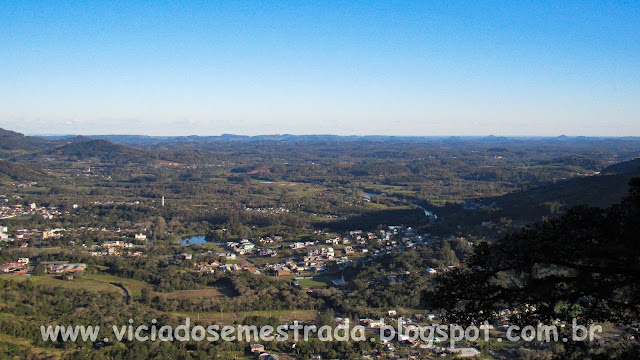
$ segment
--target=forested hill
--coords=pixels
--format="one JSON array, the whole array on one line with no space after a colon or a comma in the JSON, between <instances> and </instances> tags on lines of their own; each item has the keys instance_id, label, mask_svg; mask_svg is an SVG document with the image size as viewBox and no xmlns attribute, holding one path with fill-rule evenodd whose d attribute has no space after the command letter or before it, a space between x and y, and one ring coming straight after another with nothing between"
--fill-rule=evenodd
<instances>
[{"instance_id":1,"label":"forested hill","mask_svg":"<svg viewBox=\"0 0 640 360\"><path fill-rule=\"evenodd\" d=\"M28 136L21 133L0 128L0 155L12 155L31 154L48 150L67 143L79 141L85 141L89 139L78 136L76 137L67 137L63 139L43 137L33 136Z\"/></svg>"},{"instance_id":2,"label":"forested hill","mask_svg":"<svg viewBox=\"0 0 640 360\"><path fill-rule=\"evenodd\" d=\"M558 318L565 320L576 317L600 321L612 321L627 324L636 324L640 318L640 304L637 296L640 282L640 243L637 235L640 231L640 178L631 180L628 194L621 202L605 209L581 206L572 208L563 215L547 219L508 235L492 244L482 243L474 248L474 254L463 268L439 279L439 285L434 288L431 295L426 293L425 300L433 306L446 308L452 316L462 320L490 314L495 310L533 306L538 310L528 315L543 322Z\"/></svg>"},{"instance_id":3,"label":"forested hill","mask_svg":"<svg viewBox=\"0 0 640 360\"><path fill-rule=\"evenodd\" d=\"M24 137L24 134L0 128L0 137L10 136L11 137Z\"/></svg>"},{"instance_id":4,"label":"forested hill","mask_svg":"<svg viewBox=\"0 0 640 360\"><path fill-rule=\"evenodd\" d=\"M609 166L602 170L602 174L613 174L632 173L636 173L640 172L640 158L638 158L633 160L619 163Z\"/></svg>"},{"instance_id":5,"label":"forested hill","mask_svg":"<svg viewBox=\"0 0 640 360\"><path fill-rule=\"evenodd\" d=\"M102 162L123 163L133 162L138 163L149 162L157 157L150 151L140 149L136 149L125 145L115 144L105 140L90 140L71 143L49 150L48 154L70 158L76 158L85 160L95 158Z\"/></svg>"},{"instance_id":6,"label":"forested hill","mask_svg":"<svg viewBox=\"0 0 640 360\"><path fill-rule=\"evenodd\" d=\"M543 217L561 213L565 210L576 205L585 205L605 208L620 201L628 192L630 180L635 177L640 177L640 158L608 166L599 174L580 176L506 194L502 196L485 198L481 201L486 204L494 204L491 208L484 211L477 211L470 215L475 218L474 222L489 221L497 222L502 218L510 218L517 226L537 221Z\"/></svg>"},{"instance_id":7,"label":"forested hill","mask_svg":"<svg viewBox=\"0 0 640 360\"><path fill-rule=\"evenodd\" d=\"M20 133L0 128L0 153L8 153L24 151L33 151L43 149L52 145L51 141L36 137L30 137Z\"/></svg>"},{"instance_id":8,"label":"forested hill","mask_svg":"<svg viewBox=\"0 0 640 360\"><path fill-rule=\"evenodd\" d=\"M0 181L4 180L15 181L39 181L48 176L43 170L36 167L20 163L15 163L10 161L0 160Z\"/></svg>"}]
</instances>

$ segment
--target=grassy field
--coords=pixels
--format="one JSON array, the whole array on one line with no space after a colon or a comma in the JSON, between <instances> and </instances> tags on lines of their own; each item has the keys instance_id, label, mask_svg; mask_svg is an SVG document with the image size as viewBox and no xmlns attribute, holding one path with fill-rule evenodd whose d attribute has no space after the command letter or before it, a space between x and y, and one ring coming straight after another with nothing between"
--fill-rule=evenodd
<instances>
[{"instance_id":1,"label":"grassy field","mask_svg":"<svg viewBox=\"0 0 640 360\"><path fill-rule=\"evenodd\" d=\"M224 296L228 296L228 292L223 289L215 287L208 287L203 289L187 290L180 290L169 293L164 294L160 293L155 293L155 295L159 295L164 297L168 299L192 299L207 298Z\"/></svg>"},{"instance_id":2,"label":"grassy field","mask_svg":"<svg viewBox=\"0 0 640 360\"><path fill-rule=\"evenodd\" d=\"M108 284L112 286L111 283L118 283L125 287L128 291L131 296L140 296L142 287L149 287L149 285L143 281L139 280L129 279L116 276L108 274L85 274L82 280L86 279L92 281L99 283Z\"/></svg>"},{"instance_id":3,"label":"grassy field","mask_svg":"<svg viewBox=\"0 0 640 360\"><path fill-rule=\"evenodd\" d=\"M464 202L461 200L433 200L429 202L435 206L444 206L448 204L459 204Z\"/></svg>"},{"instance_id":4,"label":"grassy field","mask_svg":"<svg viewBox=\"0 0 640 360\"><path fill-rule=\"evenodd\" d=\"M313 289L321 289L330 286L331 282L328 278L324 277L314 277L316 278L308 279L301 279L297 280L302 288Z\"/></svg>"},{"instance_id":5,"label":"grassy field","mask_svg":"<svg viewBox=\"0 0 640 360\"><path fill-rule=\"evenodd\" d=\"M140 280L129 279L102 273L96 274L84 274L81 278L70 281L63 280L58 277L53 275L35 276L30 276L10 274L0 274L0 279L8 279L16 281L24 281L28 279L37 284L43 284L51 286L73 289L84 289L90 291L101 293L122 293L122 289L112 284L121 284L128 291L130 296L135 297L141 295L142 288L147 287L152 288L152 286ZM178 299L180 298L193 299L226 296L231 296L231 290L219 287L207 287L203 289L185 290L180 290L168 293L163 293L152 291L150 296L158 296L170 299Z\"/></svg>"},{"instance_id":6,"label":"grassy field","mask_svg":"<svg viewBox=\"0 0 640 360\"><path fill-rule=\"evenodd\" d=\"M73 281L69 281L63 280L54 275L34 276L30 276L10 274L0 274L0 279L19 281L24 281L29 280L36 284L40 284L58 287L62 287L72 289L84 289L89 291L107 293L107 292L116 293L121 293L121 290L107 282L97 281L86 277L86 275L81 279L77 279Z\"/></svg>"},{"instance_id":7,"label":"grassy field","mask_svg":"<svg viewBox=\"0 0 640 360\"><path fill-rule=\"evenodd\" d=\"M236 312L175 312L174 315L184 317L188 317L195 320L208 321L223 323L232 323L236 321L241 322L246 316L251 316L278 317L282 321L292 321L296 320L301 321L314 320L317 316L317 311L313 310L276 310L272 311L258 311Z\"/></svg>"},{"instance_id":8,"label":"grassy field","mask_svg":"<svg viewBox=\"0 0 640 360\"><path fill-rule=\"evenodd\" d=\"M397 185L393 185L371 184L365 184L363 188L370 190L374 190L374 192L392 194L414 195L416 192L406 188L408 187Z\"/></svg>"},{"instance_id":9,"label":"grassy field","mask_svg":"<svg viewBox=\"0 0 640 360\"><path fill-rule=\"evenodd\" d=\"M8 274L1 274L0 279L19 281L24 281L28 279L36 284L41 284L58 287L62 287L72 289L83 289L94 292L103 293L116 293L121 294L122 290L112 284L118 283L125 287L131 296L135 296L140 295L142 288L149 285L142 281L123 278L107 274L84 274L81 278L70 281L64 280L55 275L31 276Z\"/></svg>"},{"instance_id":10,"label":"grassy field","mask_svg":"<svg viewBox=\"0 0 640 360\"><path fill-rule=\"evenodd\" d=\"M179 290L168 293L164 293L153 291L151 292L151 296L158 296L170 299L178 299L180 298L193 299L225 296L229 296L231 291L220 287L207 287L202 289L184 290ZM135 297L140 295L142 288L151 286L143 281L123 278L107 274L89 274L82 277L95 282L106 284L116 283L120 284L126 288L131 296Z\"/></svg>"}]
</instances>

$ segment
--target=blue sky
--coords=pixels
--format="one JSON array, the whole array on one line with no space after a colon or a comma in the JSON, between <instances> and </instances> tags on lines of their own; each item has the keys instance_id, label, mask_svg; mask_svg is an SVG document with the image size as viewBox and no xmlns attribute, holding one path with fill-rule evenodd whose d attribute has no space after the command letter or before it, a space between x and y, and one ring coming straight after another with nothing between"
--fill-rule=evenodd
<instances>
[{"instance_id":1,"label":"blue sky","mask_svg":"<svg viewBox=\"0 0 640 360\"><path fill-rule=\"evenodd\" d=\"M489 135L573 135L640 136L640 4L636 1L509 1L438 2L434 1L295 1L286 2L220 1L187 2L133 1L80 1L63 4L51 1L0 1L0 126L30 134L137 134L160 135L274 134Z\"/></svg>"}]
</instances>

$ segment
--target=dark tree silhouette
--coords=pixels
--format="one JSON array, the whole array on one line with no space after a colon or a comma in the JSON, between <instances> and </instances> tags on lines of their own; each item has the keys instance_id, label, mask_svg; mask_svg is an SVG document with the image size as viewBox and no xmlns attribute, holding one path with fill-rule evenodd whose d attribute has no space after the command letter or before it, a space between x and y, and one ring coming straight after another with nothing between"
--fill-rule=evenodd
<instances>
[{"instance_id":1,"label":"dark tree silhouette","mask_svg":"<svg viewBox=\"0 0 640 360\"><path fill-rule=\"evenodd\" d=\"M591 208L583 206L574 207L561 216L545 220L506 236L492 244L483 243L477 246L469 260L460 269L441 275L434 288L422 296L426 306L442 308L449 320L462 323L491 318L501 309L518 309L520 313L514 321L528 322L540 320L546 322L556 319L568 320L577 316L584 321L607 321L630 325L637 324L640 318L640 179L636 178L630 182L630 194L619 203L607 209Z\"/></svg>"}]
</instances>

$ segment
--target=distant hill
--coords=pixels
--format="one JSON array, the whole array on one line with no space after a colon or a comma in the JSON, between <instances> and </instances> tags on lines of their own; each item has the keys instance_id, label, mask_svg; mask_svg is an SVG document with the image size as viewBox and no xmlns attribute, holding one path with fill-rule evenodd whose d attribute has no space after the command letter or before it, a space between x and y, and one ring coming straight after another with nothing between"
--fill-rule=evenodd
<instances>
[{"instance_id":1,"label":"distant hill","mask_svg":"<svg viewBox=\"0 0 640 360\"><path fill-rule=\"evenodd\" d=\"M39 181L44 178L49 177L42 169L21 163L12 162L10 161L0 160L0 180L11 181Z\"/></svg>"},{"instance_id":2,"label":"distant hill","mask_svg":"<svg viewBox=\"0 0 640 360\"><path fill-rule=\"evenodd\" d=\"M545 216L560 212L572 206L581 204L604 208L620 201L628 192L630 180L635 177L640 177L640 158L612 165L603 170L600 175L582 176L496 197L483 199L483 203L490 204L495 202L495 207L487 211L478 211L471 217L478 217L475 222L487 220L496 221L503 217L511 218L517 223L528 223L536 221Z\"/></svg>"},{"instance_id":3,"label":"distant hill","mask_svg":"<svg viewBox=\"0 0 640 360\"><path fill-rule=\"evenodd\" d=\"M79 136L79 137L64 139L71 142L47 151L47 155L52 155L85 160L92 159L107 163L121 164L125 163L152 164L167 164L168 162L189 164L210 162L212 158L212 153L206 151L196 150L185 150L177 151L155 150L137 148L121 144L117 144L107 140L101 139L94 139Z\"/></svg>"},{"instance_id":4,"label":"distant hill","mask_svg":"<svg viewBox=\"0 0 640 360\"><path fill-rule=\"evenodd\" d=\"M4 136L19 137L24 137L25 135L21 133L15 132L13 131L0 128L0 136Z\"/></svg>"},{"instance_id":5,"label":"distant hill","mask_svg":"<svg viewBox=\"0 0 640 360\"><path fill-rule=\"evenodd\" d=\"M633 160L619 163L611 165L602 170L602 174L610 174L631 173L640 172L640 158L638 158Z\"/></svg>"},{"instance_id":6,"label":"distant hill","mask_svg":"<svg viewBox=\"0 0 640 360\"><path fill-rule=\"evenodd\" d=\"M46 154L87 160L90 159L95 159L101 162L112 163L147 163L156 159L156 155L151 151L133 148L128 146L113 143L106 140L90 140L86 141L79 141L66 144L48 151Z\"/></svg>"},{"instance_id":7,"label":"distant hill","mask_svg":"<svg viewBox=\"0 0 640 360\"><path fill-rule=\"evenodd\" d=\"M42 138L25 136L24 134L0 128L0 153L30 152L31 151L41 150L51 146L51 142Z\"/></svg>"}]
</instances>

